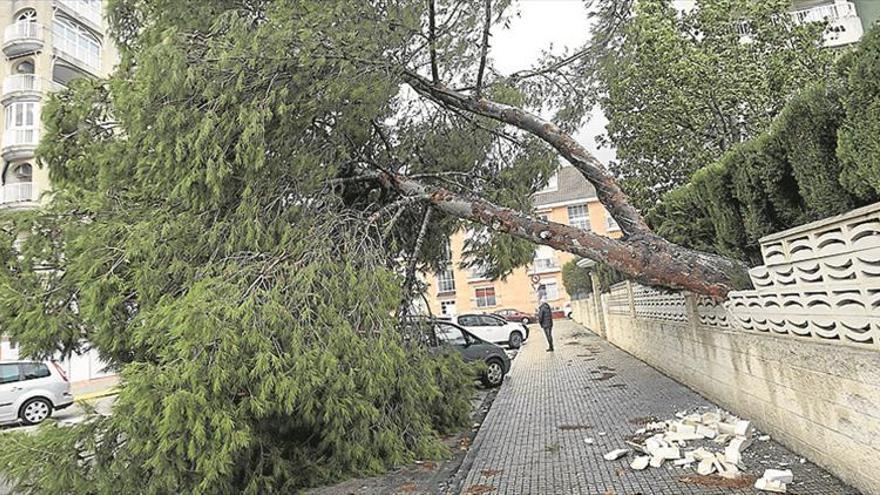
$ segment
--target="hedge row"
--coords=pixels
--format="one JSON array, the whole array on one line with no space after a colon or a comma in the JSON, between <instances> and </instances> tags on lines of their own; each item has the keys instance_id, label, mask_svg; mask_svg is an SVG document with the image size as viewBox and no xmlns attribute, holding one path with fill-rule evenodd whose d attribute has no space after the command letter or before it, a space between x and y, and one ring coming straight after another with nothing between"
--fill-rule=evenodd
<instances>
[{"instance_id":1,"label":"hedge row","mask_svg":"<svg viewBox=\"0 0 880 495\"><path fill-rule=\"evenodd\" d=\"M841 57L835 78L815 85L794 96L766 132L733 148L719 160L695 173L689 183L666 194L654 209L648 212L648 220L659 234L683 245L739 258L754 264L761 263L758 240L765 235L852 209L880 199L880 29L873 28L855 49Z\"/></svg>"}]
</instances>

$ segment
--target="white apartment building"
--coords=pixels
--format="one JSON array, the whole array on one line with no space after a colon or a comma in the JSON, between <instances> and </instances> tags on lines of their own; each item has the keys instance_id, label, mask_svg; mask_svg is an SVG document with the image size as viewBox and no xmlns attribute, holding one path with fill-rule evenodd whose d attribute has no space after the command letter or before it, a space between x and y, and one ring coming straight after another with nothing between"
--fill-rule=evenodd
<instances>
[{"instance_id":1,"label":"white apartment building","mask_svg":"<svg viewBox=\"0 0 880 495\"><path fill-rule=\"evenodd\" d=\"M5 59L0 70L2 85L0 97L4 115L0 122L0 158L3 162L0 177L0 208L26 209L34 207L45 200L51 189L47 171L35 161L35 151L42 135L41 114L42 104L50 92L62 89L75 79L83 77L101 77L110 74L118 59L118 54L106 31L105 6L103 0L0 0L0 22L3 28L2 51ZM103 365L92 352L66 360L64 364L72 381L86 380L104 375ZM0 337L0 359L18 358L18 349L4 337Z\"/></svg>"}]
</instances>

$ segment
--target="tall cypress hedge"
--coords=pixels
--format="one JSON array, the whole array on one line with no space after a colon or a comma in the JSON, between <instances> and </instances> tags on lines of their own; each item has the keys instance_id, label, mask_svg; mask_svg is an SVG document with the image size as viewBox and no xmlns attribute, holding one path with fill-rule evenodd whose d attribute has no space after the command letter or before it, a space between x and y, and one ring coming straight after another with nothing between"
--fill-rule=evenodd
<instances>
[{"instance_id":1,"label":"tall cypress hedge","mask_svg":"<svg viewBox=\"0 0 880 495\"><path fill-rule=\"evenodd\" d=\"M646 216L658 233L680 244L739 258L753 264L761 263L758 244L761 237L814 220L845 212L855 207L876 201L880 195L880 30L872 29L854 51L843 55L838 64L838 78L819 82L794 96L766 132L735 147L717 161L696 172L688 184L667 193Z\"/></svg>"},{"instance_id":2,"label":"tall cypress hedge","mask_svg":"<svg viewBox=\"0 0 880 495\"><path fill-rule=\"evenodd\" d=\"M846 57L841 65L847 89L843 102L845 118L838 131L837 152L842 167L841 178L842 184L862 201L867 202L877 199L880 194L880 29L875 26L864 37L855 50Z\"/></svg>"}]
</instances>

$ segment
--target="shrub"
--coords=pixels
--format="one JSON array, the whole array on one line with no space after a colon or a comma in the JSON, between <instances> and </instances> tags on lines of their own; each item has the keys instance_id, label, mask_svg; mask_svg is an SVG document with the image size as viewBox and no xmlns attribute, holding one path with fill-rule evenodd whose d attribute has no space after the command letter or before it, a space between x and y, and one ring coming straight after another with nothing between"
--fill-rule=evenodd
<instances>
[{"instance_id":1,"label":"shrub","mask_svg":"<svg viewBox=\"0 0 880 495\"><path fill-rule=\"evenodd\" d=\"M861 200L867 202L874 200L880 195L880 29L874 26L863 38L852 53L848 54L841 65L842 72L846 80L846 91L843 103L846 116L838 132L837 153L842 168L841 182Z\"/></svg>"}]
</instances>

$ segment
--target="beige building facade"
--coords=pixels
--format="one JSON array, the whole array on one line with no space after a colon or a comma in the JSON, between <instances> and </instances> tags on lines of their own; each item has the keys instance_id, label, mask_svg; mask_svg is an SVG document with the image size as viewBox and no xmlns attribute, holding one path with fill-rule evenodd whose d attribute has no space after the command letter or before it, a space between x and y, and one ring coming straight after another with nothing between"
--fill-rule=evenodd
<instances>
[{"instance_id":1,"label":"beige building facade","mask_svg":"<svg viewBox=\"0 0 880 495\"><path fill-rule=\"evenodd\" d=\"M0 97L4 112L0 132L0 156L3 162L0 193L0 208L30 208L38 204L50 189L48 171L35 163L34 154L42 134L41 109L48 93L65 88L72 80L82 77L102 77L110 73L118 58L115 46L107 36L103 2L99 0L5 0L0 3L0 23L3 27L2 51L5 58L0 73L3 82Z\"/></svg>"},{"instance_id":2,"label":"beige building facade","mask_svg":"<svg viewBox=\"0 0 880 495\"><path fill-rule=\"evenodd\" d=\"M483 275L480 269L461 269L466 238L473 233L461 229L449 239L450 264L445 272L425 276L428 286L426 297L431 313L437 315L461 314L471 312L493 312L505 309L514 309L526 312L534 312L539 302L540 295L544 295L552 308L561 310L570 300L562 282L562 267L575 257L569 253L557 251L545 246L536 246L534 259L528 266L517 269L504 280L490 280ZM537 215L550 221L585 228L604 235L620 236L619 228L598 200L593 186L573 167L566 166L559 169L546 188L535 195L534 200Z\"/></svg>"}]
</instances>

